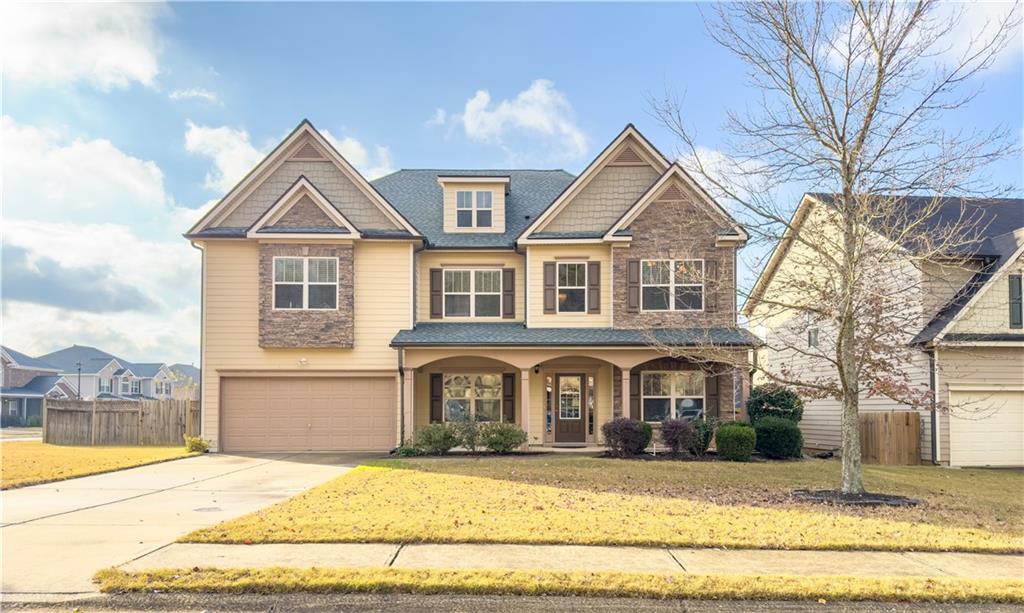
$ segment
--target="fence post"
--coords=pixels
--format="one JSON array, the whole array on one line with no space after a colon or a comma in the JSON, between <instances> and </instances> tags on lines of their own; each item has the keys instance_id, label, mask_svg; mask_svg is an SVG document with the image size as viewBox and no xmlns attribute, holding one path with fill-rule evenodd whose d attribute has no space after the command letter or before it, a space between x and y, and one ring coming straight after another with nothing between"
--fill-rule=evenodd
<instances>
[{"instance_id":1,"label":"fence post","mask_svg":"<svg viewBox=\"0 0 1024 613\"><path fill-rule=\"evenodd\" d=\"M90 445L96 445L96 433L98 425L96 417L97 403L97 399L94 397L92 401L92 407L90 419Z\"/></svg>"},{"instance_id":2,"label":"fence post","mask_svg":"<svg viewBox=\"0 0 1024 613\"><path fill-rule=\"evenodd\" d=\"M144 419L144 413L143 415L145 401L140 398L138 401L138 415L137 436L136 445L142 445L144 441L143 427Z\"/></svg>"},{"instance_id":3,"label":"fence post","mask_svg":"<svg viewBox=\"0 0 1024 613\"><path fill-rule=\"evenodd\" d=\"M48 443L47 426L47 416L48 408L47 397L45 394L42 399L42 443Z\"/></svg>"}]
</instances>

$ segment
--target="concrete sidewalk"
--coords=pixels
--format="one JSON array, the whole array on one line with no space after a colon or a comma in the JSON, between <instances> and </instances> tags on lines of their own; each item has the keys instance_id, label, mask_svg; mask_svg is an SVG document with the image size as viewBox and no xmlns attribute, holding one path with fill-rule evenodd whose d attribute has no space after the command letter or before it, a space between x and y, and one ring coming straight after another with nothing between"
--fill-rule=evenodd
<instances>
[{"instance_id":1,"label":"concrete sidewalk","mask_svg":"<svg viewBox=\"0 0 1024 613\"><path fill-rule=\"evenodd\" d=\"M460 569L520 569L566 571L683 572L695 574L739 574L762 575L898 577L903 576L1024 579L1024 556L957 553L802 551L694 549L550 545L462 544L276 544L254 545L182 544L176 543L134 560L122 567L126 570L192 567L196 566L226 568L253 567L372 567Z\"/></svg>"}]
</instances>

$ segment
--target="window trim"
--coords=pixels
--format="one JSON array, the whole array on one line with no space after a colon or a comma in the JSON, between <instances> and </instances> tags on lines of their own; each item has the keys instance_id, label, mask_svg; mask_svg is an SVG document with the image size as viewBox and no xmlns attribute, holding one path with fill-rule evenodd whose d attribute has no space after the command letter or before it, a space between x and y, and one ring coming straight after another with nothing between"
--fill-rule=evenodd
<instances>
[{"instance_id":1,"label":"window trim","mask_svg":"<svg viewBox=\"0 0 1024 613\"><path fill-rule=\"evenodd\" d=\"M455 227L461 230L479 228L490 229L494 228L494 190L473 189L469 190L460 189L455 191ZM479 224L478 211L489 211L491 214L491 223L485 227ZM458 215L460 211L464 212L469 211L471 216L470 221L470 225L466 226L460 225ZM459 202L460 194L469 194L469 207L460 207ZM487 194L490 198L489 206L485 207L481 206L481 202L480 195Z\"/></svg>"},{"instance_id":2,"label":"window trim","mask_svg":"<svg viewBox=\"0 0 1024 613\"><path fill-rule=\"evenodd\" d=\"M676 414L676 399L702 399L702 413L706 412L707 406L706 376L701 370L645 370L640 372L640 413L641 421L647 421L645 413L645 400L649 398L654 399L669 399L669 419L680 419ZM702 374L702 394L698 396L690 395L676 394L674 375L678 373L688 373L690 372L697 372ZM649 374L665 374L670 375L670 393L668 396L658 395L649 395L644 392L644 377ZM649 422L650 423L661 423L656 421Z\"/></svg>"},{"instance_id":3,"label":"window trim","mask_svg":"<svg viewBox=\"0 0 1024 613\"><path fill-rule=\"evenodd\" d=\"M457 398L467 400L470 414L476 421L476 400L497 400L499 404L499 418L498 422L490 421L482 423L505 423L503 389L503 372L499 371L470 373L460 372L442 372L442 391L441 398L442 402L441 419L442 423L450 423L447 414L447 402L450 398L447 393L447 377L467 377L471 383L467 387L467 396ZM478 398L476 393L475 378L480 376L494 376L498 377L499 396L495 398Z\"/></svg>"},{"instance_id":4,"label":"window trim","mask_svg":"<svg viewBox=\"0 0 1024 613\"><path fill-rule=\"evenodd\" d=\"M308 311L337 311L340 307L340 302L337 297L340 284L340 258L336 256L272 256L271 275L272 310L285 312ZM301 284L296 282L276 281L276 262L282 259L298 259L303 261L303 280ZM302 308L278 308L276 301L276 287L280 285L302 285ZM314 259L319 260L335 260L335 279L334 283L326 282L309 282L309 261ZM333 285L335 289L335 307L308 307L308 294L310 286L320 286L323 285Z\"/></svg>"},{"instance_id":5,"label":"window trim","mask_svg":"<svg viewBox=\"0 0 1024 613\"><path fill-rule=\"evenodd\" d=\"M706 286L705 282L706 268L706 260L702 258L673 259L669 258L661 258L657 259L640 259L640 313L665 313L669 312L690 313L704 313L706 306ZM668 262L670 268L668 309L649 309L645 307L644 292L645 287L667 287L663 284L657 284L645 283L643 273L645 264L655 262ZM676 287L696 287L700 286L701 298L701 309L682 309L676 308ZM700 283L677 283L675 267L676 262L701 262Z\"/></svg>"},{"instance_id":6,"label":"window trim","mask_svg":"<svg viewBox=\"0 0 1024 613\"><path fill-rule=\"evenodd\" d=\"M111 394L113 387L113 383L112 379L107 379L100 376L98 379L98 389L100 394L105 393ZM106 386L103 384L106 383Z\"/></svg>"},{"instance_id":7,"label":"window trim","mask_svg":"<svg viewBox=\"0 0 1024 613\"><path fill-rule=\"evenodd\" d=\"M555 314L587 315L589 312L588 290L589 286L589 263L584 260L571 260L567 261L555 261ZM582 290L583 294L583 306L582 310L576 311L563 311L561 308L561 302L558 298L561 290L563 287L567 289L574 289ZM583 269L583 281L581 286L562 286L560 283L560 269L562 265L580 265Z\"/></svg>"},{"instance_id":8,"label":"window trim","mask_svg":"<svg viewBox=\"0 0 1024 613\"><path fill-rule=\"evenodd\" d=\"M451 267L442 269L442 319L462 319L469 318L490 320L503 318L503 310L502 297L504 289L504 275L501 268L491 268L487 267L471 268ZM476 315L476 297L478 293L476 289L476 272L496 272L498 276L498 292L480 292L479 295L498 296L498 313L494 315ZM446 292L446 279L448 272L470 272L470 288L468 292ZM447 299L448 295L468 295L470 308L468 315L447 315Z\"/></svg>"}]
</instances>

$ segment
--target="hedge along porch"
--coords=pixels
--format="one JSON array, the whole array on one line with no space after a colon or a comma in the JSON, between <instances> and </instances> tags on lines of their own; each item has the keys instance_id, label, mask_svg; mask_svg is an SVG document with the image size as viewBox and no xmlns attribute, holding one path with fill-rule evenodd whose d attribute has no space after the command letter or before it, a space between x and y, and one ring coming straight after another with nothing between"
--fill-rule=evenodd
<instances>
[{"instance_id":1,"label":"hedge along porch","mask_svg":"<svg viewBox=\"0 0 1024 613\"><path fill-rule=\"evenodd\" d=\"M530 445L573 446L602 444L601 425L621 415L658 422L686 406L697 406L707 416L729 419L741 418L747 388L744 350L736 350L735 358L740 366L725 364L701 365L692 361L669 358L652 348L552 349L524 348L402 348L403 374L403 427L406 440L412 439L426 424L453 420L466 411L481 418L515 423L526 431ZM700 390L684 390L675 384L675 373L692 373L689 382L700 381Z\"/></svg>"}]
</instances>

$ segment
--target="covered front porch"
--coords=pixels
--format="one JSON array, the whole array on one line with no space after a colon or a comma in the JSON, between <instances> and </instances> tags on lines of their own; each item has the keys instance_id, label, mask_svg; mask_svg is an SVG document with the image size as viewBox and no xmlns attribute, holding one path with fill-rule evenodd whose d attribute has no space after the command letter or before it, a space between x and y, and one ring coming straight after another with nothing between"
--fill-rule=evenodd
<instances>
[{"instance_id":1,"label":"covered front porch","mask_svg":"<svg viewBox=\"0 0 1024 613\"><path fill-rule=\"evenodd\" d=\"M582 447L602 444L601 425L621 415L658 424L669 417L696 418L707 416L731 420L741 416L746 389L745 351L736 349L729 363L670 357L652 347L613 348L413 347L402 348L402 439L411 441L427 424L453 421L468 414L479 420L511 422L525 430L530 446Z\"/></svg>"}]
</instances>

